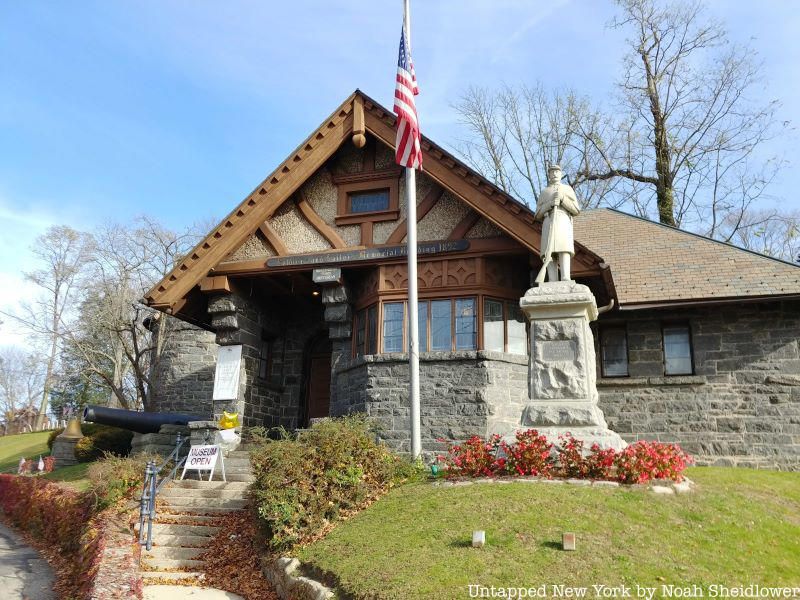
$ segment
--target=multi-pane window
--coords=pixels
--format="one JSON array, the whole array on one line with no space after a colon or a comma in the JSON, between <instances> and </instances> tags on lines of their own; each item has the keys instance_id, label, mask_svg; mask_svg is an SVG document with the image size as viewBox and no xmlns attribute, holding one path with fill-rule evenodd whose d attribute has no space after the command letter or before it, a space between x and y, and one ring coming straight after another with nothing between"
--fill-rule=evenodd
<instances>
[{"instance_id":1,"label":"multi-pane window","mask_svg":"<svg viewBox=\"0 0 800 600\"><path fill-rule=\"evenodd\" d=\"M527 355L528 351L528 344L526 326L526 319L519 305L519 301L506 302L507 316L507 352L515 354Z\"/></svg>"},{"instance_id":2,"label":"multi-pane window","mask_svg":"<svg viewBox=\"0 0 800 600\"><path fill-rule=\"evenodd\" d=\"M259 377L262 379L268 379L272 374L272 351L273 341L262 334L262 338L260 342L259 353Z\"/></svg>"},{"instance_id":3,"label":"multi-pane window","mask_svg":"<svg viewBox=\"0 0 800 600\"><path fill-rule=\"evenodd\" d=\"M437 300L431 302L430 319L431 326L430 345L430 351L450 351L452 348L452 300Z\"/></svg>"},{"instance_id":4,"label":"multi-pane window","mask_svg":"<svg viewBox=\"0 0 800 600\"><path fill-rule=\"evenodd\" d=\"M377 304L356 312L354 327L354 336L353 341L355 355L374 354L378 353L378 329Z\"/></svg>"},{"instance_id":5,"label":"multi-pane window","mask_svg":"<svg viewBox=\"0 0 800 600\"><path fill-rule=\"evenodd\" d=\"M354 192L349 195L351 213L359 213L385 211L389 209L390 198L388 189L382 190L374 190L359 192Z\"/></svg>"},{"instance_id":6,"label":"multi-pane window","mask_svg":"<svg viewBox=\"0 0 800 600\"><path fill-rule=\"evenodd\" d=\"M471 350L477 348L477 331L476 298L463 298L455 300L455 350Z\"/></svg>"},{"instance_id":7,"label":"multi-pane window","mask_svg":"<svg viewBox=\"0 0 800 600\"><path fill-rule=\"evenodd\" d=\"M390 302L383 305L383 351L388 353L391 352L403 352L404 317L404 302Z\"/></svg>"},{"instance_id":8,"label":"multi-pane window","mask_svg":"<svg viewBox=\"0 0 800 600\"><path fill-rule=\"evenodd\" d=\"M627 333L624 326L604 326L600 330L601 372L604 377L628 376L628 371Z\"/></svg>"},{"instance_id":9,"label":"multi-pane window","mask_svg":"<svg viewBox=\"0 0 800 600\"><path fill-rule=\"evenodd\" d=\"M483 345L486 350L519 354L527 354L527 343L526 322L523 314L517 302L489 299L485 299L483 314Z\"/></svg>"},{"instance_id":10,"label":"multi-pane window","mask_svg":"<svg viewBox=\"0 0 800 600\"><path fill-rule=\"evenodd\" d=\"M481 302L479 296L441 299L426 299L418 301L418 312L419 352L465 350L478 350L482 326L483 342L482 348L496 351L527 355L527 341L526 320L516 301L486 298ZM373 305L357 312L354 321L353 345L355 355L382 353L396 353L408 351L410 342L408 330L408 310L406 301L384 301L379 305ZM479 314L481 305L483 310L481 320Z\"/></svg>"},{"instance_id":11,"label":"multi-pane window","mask_svg":"<svg viewBox=\"0 0 800 600\"><path fill-rule=\"evenodd\" d=\"M484 349L494 351L505 352L505 321L503 311L503 302L498 300L490 300L488 299L484 301Z\"/></svg>"},{"instance_id":12,"label":"multi-pane window","mask_svg":"<svg viewBox=\"0 0 800 600\"><path fill-rule=\"evenodd\" d=\"M663 330L664 364L665 368L665 374L670 375L687 375L693 373L690 330L688 325L682 324L676 324L672 325L664 325Z\"/></svg>"}]
</instances>

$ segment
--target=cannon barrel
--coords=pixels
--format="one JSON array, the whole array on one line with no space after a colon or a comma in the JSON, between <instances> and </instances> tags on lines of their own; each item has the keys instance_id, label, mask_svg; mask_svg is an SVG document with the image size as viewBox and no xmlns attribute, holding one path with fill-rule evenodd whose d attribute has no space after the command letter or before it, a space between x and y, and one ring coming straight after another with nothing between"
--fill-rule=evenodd
<instances>
[{"instance_id":1,"label":"cannon barrel","mask_svg":"<svg viewBox=\"0 0 800 600\"><path fill-rule=\"evenodd\" d=\"M191 421L208 420L204 417L181 414L142 412L91 405L84 407L83 415L84 421L113 426L140 433L157 433L161 426L166 424L181 425L186 425Z\"/></svg>"}]
</instances>

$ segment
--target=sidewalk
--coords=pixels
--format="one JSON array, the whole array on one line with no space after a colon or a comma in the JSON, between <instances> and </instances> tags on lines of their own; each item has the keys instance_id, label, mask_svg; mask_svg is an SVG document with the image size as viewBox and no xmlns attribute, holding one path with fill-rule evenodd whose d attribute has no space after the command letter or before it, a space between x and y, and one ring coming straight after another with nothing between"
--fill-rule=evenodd
<instances>
[{"instance_id":1,"label":"sidewalk","mask_svg":"<svg viewBox=\"0 0 800 600\"><path fill-rule=\"evenodd\" d=\"M28 546L12 531L0 523L0 588L3 592L3 598L9 600L56 600L56 596L52 590L54 575L48 563L32 548Z\"/></svg>"}]
</instances>

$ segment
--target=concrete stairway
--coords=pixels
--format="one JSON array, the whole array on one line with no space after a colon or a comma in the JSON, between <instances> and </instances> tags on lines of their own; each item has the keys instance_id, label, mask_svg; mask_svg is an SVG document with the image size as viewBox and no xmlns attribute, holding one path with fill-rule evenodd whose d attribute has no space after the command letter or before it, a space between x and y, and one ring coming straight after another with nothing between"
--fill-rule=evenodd
<instances>
[{"instance_id":1,"label":"concrete stairway","mask_svg":"<svg viewBox=\"0 0 800 600\"><path fill-rule=\"evenodd\" d=\"M170 482L159 494L157 516L153 526L153 545L151 551L142 550L143 579L145 584L156 581L184 582L191 583L203 577L203 563L199 558L219 530L218 517L222 514L244 508L246 504L246 491L253 478L250 467L249 453L245 448L230 453L224 458L227 482L219 481L222 471L218 468L214 475L215 481L200 481L196 479Z\"/></svg>"}]
</instances>

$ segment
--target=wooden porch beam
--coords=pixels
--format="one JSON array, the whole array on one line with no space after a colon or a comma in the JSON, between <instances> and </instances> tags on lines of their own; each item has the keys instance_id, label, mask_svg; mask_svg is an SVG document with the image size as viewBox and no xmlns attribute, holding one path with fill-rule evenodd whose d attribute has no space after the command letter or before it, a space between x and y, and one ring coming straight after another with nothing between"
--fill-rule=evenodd
<instances>
[{"instance_id":1,"label":"wooden porch beam","mask_svg":"<svg viewBox=\"0 0 800 600\"><path fill-rule=\"evenodd\" d=\"M464 239L466 235L477 223L481 217L476 211L470 210L461 221L457 224L449 235L448 240L453 240Z\"/></svg>"},{"instance_id":2,"label":"wooden porch beam","mask_svg":"<svg viewBox=\"0 0 800 600\"><path fill-rule=\"evenodd\" d=\"M284 256L289 254L288 249L279 235L266 220L259 226L258 231L260 231L279 256Z\"/></svg>"},{"instance_id":3,"label":"wooden porch beam","mask_svg":"<svg viewBox=\"0 0 800 600\"><path fill-rule=\"evenodd\" d=\"M342 249L348 247L344 241L332 227L325 222L313 208L302 193L298 192L296 199L296 203L302 214L317 231L336 249Z\"/></svg>"}]
</instances>

